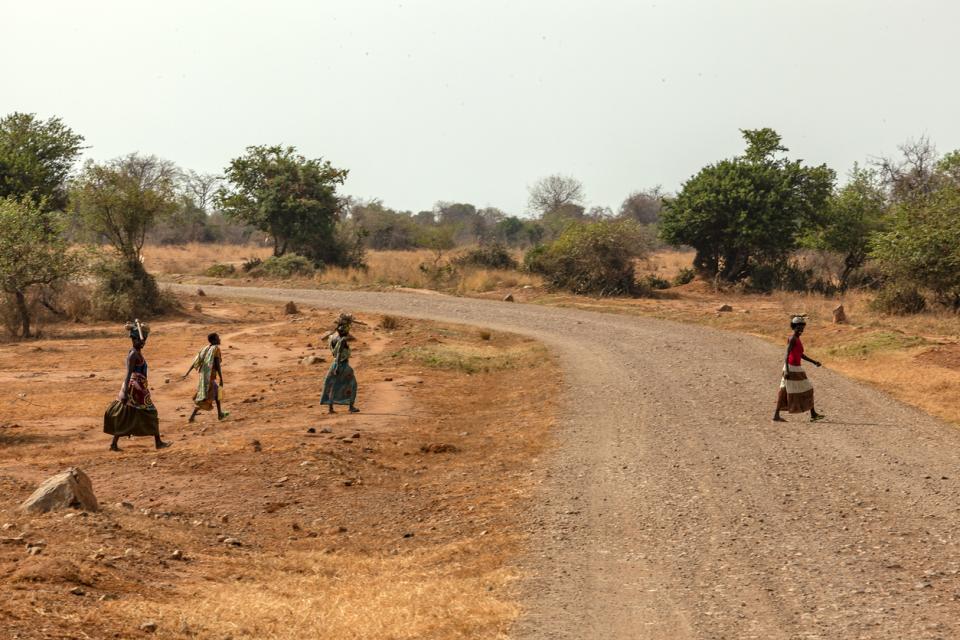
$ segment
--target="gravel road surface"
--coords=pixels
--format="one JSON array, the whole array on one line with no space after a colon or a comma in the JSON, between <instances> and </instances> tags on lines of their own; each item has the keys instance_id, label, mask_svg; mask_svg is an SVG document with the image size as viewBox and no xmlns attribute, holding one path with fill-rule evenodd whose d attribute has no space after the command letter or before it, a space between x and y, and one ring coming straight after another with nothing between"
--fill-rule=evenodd
<instances>
[{"instance_id":1,"label":"gravel road surface","mask_svg":"<svg viewBox=\"0 0 960 640\"><path fill-rule=\"evenodd\" d=\"M816 353L816 333L805 337L813 356L826 360L827 367L810 372L826 422L811 425L803 416L790 416L787 425L770 422L782 360L781 349L751 337L651 319L427 294L206 287L206 295L264 299L335 309L385 313L475 325L529 335L546 343L561 359L566 387L563 410L540 499L523 524L534 536L523 566L531 576L524 587L526 613L514 631L515 638L664 639L960 638L960 431L830 371L828 358Z\"/></svg>"}]
</instances>

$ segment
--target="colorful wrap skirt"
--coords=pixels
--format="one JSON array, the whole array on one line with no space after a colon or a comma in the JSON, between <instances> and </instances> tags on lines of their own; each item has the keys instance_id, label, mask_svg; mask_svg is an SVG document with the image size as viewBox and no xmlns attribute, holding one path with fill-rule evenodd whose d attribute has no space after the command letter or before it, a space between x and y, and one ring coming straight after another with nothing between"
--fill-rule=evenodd
<instances>
[{"instance_id":1,"label":"colorful wrap skirt","mask_svg":"<svg viewBox=\"0 0 960 640\"><path fill-rule=\"evenodd\" d=\"M209 383L206 387L205 392L201 395L199 391L194 399L194 403L197 409L208 411L214 409L215 401L219 395L219 385L211 376L209 379Z\"/></svg>"},{"instance_id":2,"label":"colorful wrap skirt","mask_svg":"<svg viewBox=\"0 0 960 640\"><path fill-rule=\"evenodd\" d=\"M777 404L777 411L785 410L791 413L801 413L811 411L814 407L814 391L813 386L801 366L787 365L781 381Z\"/></svg>"},{"instance_id":3,"label":"colorful wrap skirt","mask_svg":"<svg viewBox=\"0 0 960 640\"><path fill-rule=\"evenodd\" d=\"M158 412L152 402L146 377L140 373L135 372L130 375L126 402L116 400L109 406L104 415L104 433L114 436L159 436L159 421Z\"/></svg>"},{"instance_id":4,"label":"colorful wrap skirt","mask_svg":"<svg viewBox=\"0 0 960 640\"><path fill-rule=\"evenodd\" d=\"M356 378L353 370L347 361L338 363L334 362L329 369L324 382L321 404L326 405L332 404L351 405L355 402L358 389Z\"/></svg>"}]
</instances>

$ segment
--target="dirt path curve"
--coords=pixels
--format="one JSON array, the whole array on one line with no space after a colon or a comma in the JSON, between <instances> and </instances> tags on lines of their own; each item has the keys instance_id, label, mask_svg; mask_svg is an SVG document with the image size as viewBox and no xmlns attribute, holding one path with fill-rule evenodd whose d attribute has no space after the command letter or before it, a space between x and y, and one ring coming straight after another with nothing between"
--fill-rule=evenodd
<instances>
[{"instance_id":1,"label":"dirt path curve","mask_svg":"<svg viewBox=\"0 0 960 640\"><path fill-rule=\"evenodd\" d=\"M534 537L525 566L532 576L526 585L527 613L514 632L518 638L629 638L958 638L960 627L960 431L825 369L813 371L819 407L830 419L814 426L797 416L780 426L769 421L779 375L780 349L748 337L664 321L537 306L413 294L206 287L207 295L272 299L328 308L378 312L471 324L526 334L542 340L561 357L567 391L565 410L538 504L527 523ZM816 335L808 336L815 357Z\"/></svg>"}]
</instances>

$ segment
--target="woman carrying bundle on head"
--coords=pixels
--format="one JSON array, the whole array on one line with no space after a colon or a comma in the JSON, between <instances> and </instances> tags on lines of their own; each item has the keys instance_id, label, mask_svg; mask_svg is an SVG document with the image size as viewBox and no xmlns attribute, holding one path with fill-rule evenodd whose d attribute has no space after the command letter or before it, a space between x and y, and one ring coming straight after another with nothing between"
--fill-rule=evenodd
<instances>
[{"instance_id":1,"label":"woman carrying bundle on head","mask_svg":"<svg viewBox=\"0 0 960 640\"><path fill-rule=\"evenodd\" d=\"M159 420L157 410L151 399L147 376L148 366L142 352L150 329L136 319L133 323L125 325L133 344L126 358L126 374L117 400L110 405L104 415L104 432L113 436L109 450L120 451L118 441L121 436L154 436L156 449L166 448L171 445L161 440L159 429Z\"/></svg>"},{"instance_id":2,"label":"woman carrying bundle on head","mask_svg":"<svg viewBox=\"0 0 960 640\"><path fill-rule=\"evenodd\" d=\"M812 359L805 355L801 338L806 326L806 318L798 315L791 319L791 328L794 332L788 341L787 349L776 409L772 420L779 422L786 422L779 414L783 410L793 413L801 413L809 411L811 422L822 420L824 416L816 412L814 406L814 392L812 384L805 374L802 365L804 359L817 367L821 367L821 362Z\"/></svg>"},{"instance_id":3,"label":"woman carrying bundle on head","mask_svg":"<svg viewBox=\"0 0 960 640\"><path fill-rule=\"evenodd\" d=\"M350 348L348 343L350 328L354 321L353 317L347 314L342 314L338 317L336 330L329 334L329 344L333 357L333 361L324 381L321 403L328 405L330 414L335 413L334 404L348 405L351 413L360 412L355 406L357 391L357 382L354 372L349 363L350 353Z\"/></svg>"}]
</instances>

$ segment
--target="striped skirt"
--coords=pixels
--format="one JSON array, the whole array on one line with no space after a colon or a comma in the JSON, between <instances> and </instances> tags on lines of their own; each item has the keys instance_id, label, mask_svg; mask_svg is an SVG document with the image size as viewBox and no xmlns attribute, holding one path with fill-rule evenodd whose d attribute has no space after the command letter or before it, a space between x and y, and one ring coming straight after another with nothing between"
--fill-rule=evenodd
<instances>
[{"instance_id":1,"label":"striped skirt","mask_svg":"<svg viewBox=\"0 0 960 640\"><path fill-rule=\"evenodd\" d=\"M784 371L780 386L777 404L777 411L785 410L791 413L801 413L811 411L814 407L814 391L813 386L801 366L788 365Z\"/></svg>"}]
</instances>

